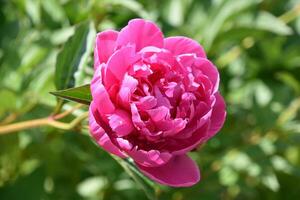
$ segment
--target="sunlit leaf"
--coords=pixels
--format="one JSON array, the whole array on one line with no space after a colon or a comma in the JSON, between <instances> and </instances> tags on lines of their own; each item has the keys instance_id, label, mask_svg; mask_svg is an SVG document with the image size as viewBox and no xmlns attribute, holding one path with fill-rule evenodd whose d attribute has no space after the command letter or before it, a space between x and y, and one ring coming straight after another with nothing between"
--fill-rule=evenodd
<instances>
[{"instance_id":1,"label":"sunlit leaf","mask_svg":"<svg viewBox=\"0 0 300 200\"><path fill-rule=\"evenodd\" d=\"M254 29L267 31L272 32L279 35L289 35L292 33L292 29L277 17L267 12L261 11L256 15L249 18L245 21L241 20L238 24L243 25L241 26L252 28Z\"/></svg>"},{"instance_id":2,"label":"sunlit leaf","mask_svg":"<svg viewBox=\"0 0 300 200\"><path fill-rule=\"evenodd\" d=\"M90 85L86 85L78 87L66 89L53 92L49 92L52 94L60 98L84 104L89 105L92 100L92 98L90 90Z\"/></svg>"},{"instance_id":3,"label":"sunlit leaf","mask_svg":"<svg viewBox=\"0 0 300 200\"><path fill-rule=\"evenodd\" d=\"M210 48L214 40L219 33L222 27L227 19L232 16L238 16L237 13L241 12L248 8L257 4L261 1L260 0L238 1L233 0L230 0L226 1L220 1L223 3L217 4L217 5L212 11L206 23L206 26L204 27L203 38L202 37L204 47L208 49Z\"/></svg>"},{"instance_id":4,"label":"sunlit leaf","mask_svg":"<svg viewBox=\"0 0 300 200\"><path fill-rule=\"evenodd\" d=\"M66 42L62 51L58 54L56 63L55 80L56 89L61 90L73 87L75 86L75 79L74 75L77 71L77 70L81 69L86 65L87 59L91 51L92 47L91 43L94 39L94 34L90 34L91 32L95 32L93 25L88 22L84 22L76 27L74 35Z\"/></svg>"},{"instance_id":5,"label":"sunlit leaf","mask_svg":"<svg viewBox=\"0 0 300 200\"><path fill-rule=\"evenodd\" d=\"M271 190L275 192L279 190L280 186L278 180L276 176L273 172L269 172L263 176L262 179L262 183Z\"/></svg>"}]
</instances>

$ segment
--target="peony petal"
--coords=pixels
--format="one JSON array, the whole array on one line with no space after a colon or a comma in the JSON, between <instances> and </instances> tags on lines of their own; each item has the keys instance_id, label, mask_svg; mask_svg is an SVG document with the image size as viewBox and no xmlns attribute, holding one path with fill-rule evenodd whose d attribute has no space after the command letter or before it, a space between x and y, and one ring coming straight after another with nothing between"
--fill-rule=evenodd
<instances>
[{"instance_id":1,"label":"peony petal","mask_svg":"<svg viewBox=\"0 0 300 200\"><path fill-rule=\"evenodd\" d=\"M188 187L193 185L200 181L200 172L198 167L196 163L190 158L186 155L178 155L180 156L175 156L168 162L164 165L157 167L146 167L138 164L139 169L147 176L151 179L156 181L161 184L170 186L175 187Z\"/></svg>"},{"instance_id":2,"label":"peony petal","mask_svg":"<svg viewBox=\"0 0 300 200\"><path fill-rule=\"evenodd\" d=\"M107 63L106 70L106 74L104 82L106 88L110 88L113 84L119 83L123 80L124 76L128 69L130 65L134 63L135 59L134 48L129 46L127 46L113 53L113 54L109 59Z\"/></svg>"},{"instance_id":3,"label":"peony petal","mask_svg":"<svg viewBox=\"0 0 300 200\"><path fill-rule=\"evenodd\" d=\"M151 118L154 122L158 122L163 120L169 118L170 115L169 110L167 107L163 106L159 106L159 107L153 109L147 110L147 112Z\"/></svg>"},{"instance_id":4,"label":"peony petal","mask_svg":"<svg viewBox=\"0 0 300 200\"><path fill-rule=\"evenodd\" d=\"M142 97L138 100L140 101L135 102L136 105L138 109L144 111L150 109L151 109L157 105L157 99L153 96L144 96L146 97Z\"/></svg>"},{"instance_id":5,"label":"peony petal","mask_svg":"<svg viewBox=\"0 0 300 200\"><path fill-rule=\"evenodd\" d=\"M138 85L138 81L134 78L133 77L126 74L125 73L124 79L122 81L121 87L119 91L118 96L121 102L124 106L129 107L129 103L132 95L136 89L137 85Z\"/></svg>"},{"instance_id":6,"label":"peony petal","mask_svg":"<svg viewBox=\"0 0 300 200\"><path fill-rule=\"evenodd\" d=\"M118 36L118 32L116 31L111 30L107 30L97 34L95 45L94 58L94 66L95 70L101 63L106 63L115 50L116 42Z\"/></svg>"},{"instance_id":7,"label":"peony petal","mask_svg":"<svg viewBox=\"0 0 300 200\"><path fill-rule=\"evenodd\" d=\"M109 124L113 131L116 132L117 136L121 137L130 134L134 129L131 119L130 115L126 112L122 110L115 110L114 114L113 114L108 117L109 121Z\"/></svg>"},{"instance_id":8,"label":"peony petal","mask_svg":"<svg viewBox=\"0 0 300 200\"><path fill-rule=\"evenodd\" d=\"M196 111L194 118L190 121L188 126L176 135L178 142L174 144L169 143L166 147L173 155L180 155L188 152L196 148L199 144L203 143L206 139L210 122L211 112L212 114L212 109L208 107L205 103L202 103L197 106L195 113Z\"/></svg>"},{"instance_id":9,"label":"peony petal","mask_svg":"<svg viewBox=\"0 0 300 200\"><path fill-rule=\"evenodd\" d=\"M186 37L180 36L176 36L174 37L169 37L164 39L164 48L172 52L174 56L177 56L183 54L187 54L194 53L199 57L207 58L204 50L202 46L196 41Z\"/></svg>"},{"instance_id":10,"label":"peony petal","mask_svg":"<svg viewBox=\"0 0 300 200\"><path fill-rule=\"evenodd\" d=\"M201 127L194 131L190 131L194 134L187 140L187 144L181 144L186 147L183 148L178 148L172 152L174 153L172 154L177 154L176 155L191 151L193 149L205 142L215 135L222 127L224 123L226 116L226 106L224 101L222 97L219 93L216 93L215 97L216 99L215 103L211 110L201 117L198 123L197 127ZM187 132L188 129L183 130Z\"/></svg>"},{"instance_id":11,"label":"peony petal","mask_svg":"<svg viewBox=\"0 0 300 200\"><path fill-rule=\"evenodd\" d=\"M149 130L149 128L151 128L149 124L149 120L148 122L145 122L142 120L136 105L133 103L130 104L131 109L132 121L134 126L139 133L139 134L144 136L149 140L153 141L157 140L159 136L162 132L156 132L154 133Z\"/></svg>"},{"instance_id":12,"label":"peony petal","mask_svg":"<svg viewBox=\"0 0 300 200\"><path fill-rule=\"evenodd\" d=\"M212 62L207 59L202 58L199 58L195 59L194 65L196 69L200 69L202 73L208 77L208 78L212 83L214 88L213 89L213 93L217 92L219 85L220 78L219 77L219 73L217 69L213 64Z\"/></svg>"},{"instance_id":13,"label":"peony petal","mask_svg":"<svg viewBox=\"0 0 300 200\"><path fill-rule=\"evenodd\" d=\"M187 121L180 118L175 118L177 119L172 119L164 121L164 123L158 123L157 126L159 129L164 131L163 134L165 137L170 136L174 136L181 131L186 127Z\"/></svg>"},{"instance_id":14,"label":"peony petal","mask_svg":"<svg viewBox=\"0 0 300 200\"><path fill-rule=\"evenodd\" d=\"M215 104L212 110L212 113L210 126L208 132L208 139L215 135L222 127L225 121L226 115L226 107L225 102L222 96L218 93L215 94L216 100Z\"/></svg>"},{"instance_id":15,"label":"peony petal","mask_svg":"<svg viewBox=\"0 0 300 200\"><path fill-rule=\"evenodd\" d=\"M133 145L127 140L123 138L116 138L116 142L118 143L119 147L125 151L130 151L132 149Z\"/></svg>"},{"instance_id":16,"label":"peony petal","mask_svg":"<svg viewBox=\"0 0 300 200\"><path fill-rule=\"evenodd\" d=\"M139 150L136 148L135 148L130 151L127 151L127 154L134 159L134 161L140 165L140 166L151 167L155 167L160 166L165 164L170 160L172 156L170 153L166 152L160 152L157 150L153 150L147 151L143 150Z\"/></svg>"},{"instance_id":17,"label":"peony petal","mask_svg":"<svg viewBox=\"0 0 300 200\"><path fill-rule=\"evenodd\" d=\"M104 86L102 84L100 79L96 80L98 81L93 81L91 85L91 94L92 92L93 101L97 109L101 115L109 114L113 112L115 109L114 105L113 104L110 99L109 95L106 90Z\"/></svg>"},{"instance_id":18,"label":"peony petal","mask_svg":"<svg viewBox=\"0 0 300 200\"><path fill-rule=\"evenodd\" d=\"M123 158L127 156L121 152L111 141L107 134L105 132L103 128L96 122L94 114L92 110L92 109L94 102L92 102L89 111L89 125L90 131L92 135L96 141L102 148L111 153L118 156Z\"/></svg>"},{"instance_id":19,"label":"peony petal","mask_svg":"<svg viewBox=\"0 0 300 200\"><path fill-rule=\"evenodd\" d=\"M151 66L142 62L138 62L140 63L135 63L130 70L129 74L134 76L135 77L143 77L145 78L150 75L154 73L153 72L150 67Z\"/></svg>"},{"instance_id":20,"label":"peony petal","mask_svg":"<svg viewBox=\"0 0 300 200\"><path fill-rule=\"evenodd\" d=\"M131 103L130 105L131 109L132 121L134 125L137 129L139 131L146 126L144 122L142 120L137 107L134 103Z\"/></svg>"},{"instance_id":21,"label":"peony petal","mask_svg":"<svg viewBox=\"0 0 300 200\"><path fill-rule=\"evenodd\" d=\"M163 47L163 35L158 26L153 23L153 22L142 19L134 19L129 21L128 25L121 30L118 37L117 42L118 47L120 47L128 45L135 45L136 49L137 52L143 48L147 46Z\"/></svg>"}]
</instances>

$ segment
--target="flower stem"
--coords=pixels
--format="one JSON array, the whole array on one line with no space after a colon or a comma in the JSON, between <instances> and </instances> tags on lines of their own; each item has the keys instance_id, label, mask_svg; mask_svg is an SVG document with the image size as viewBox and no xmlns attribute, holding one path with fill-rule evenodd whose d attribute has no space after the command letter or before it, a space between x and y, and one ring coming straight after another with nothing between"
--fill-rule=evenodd
<instances>
[{"instance_id":1,"label":"flower stem","mask_svg":"<svg viewBox=\"0 0 300 200\"><path fill-rule=\"evenodd\" d=\"M86 112L84 113L69 123L65 123L54 120L57 119L54 115L54 117L49 117L38 119L21 122L16 123L8 125L0 126L0 135L2 134L6 134L15 132L32 128L35 128L43 126L49 126L64 130L70 130L74 128L78 125L85 119L87 118L88 114L88 112ZM63 116L65 115L60 115L60 119Z\"/></svg>"},{"instance_id":2,"label":"flower stem","mask_svg":"<svg viewBox=\"0 0 300 200\"><path fill-rule=\"evenodd\" d=\"M48 118L41 118L43 119L28 120L30 121L21 122L7 125L3 126L0 126L0 134L7 134L12 132L16 132L22 130L28 129L30 128L34 128L46 125L48 124Z\"/></svg>"}]
</instances>

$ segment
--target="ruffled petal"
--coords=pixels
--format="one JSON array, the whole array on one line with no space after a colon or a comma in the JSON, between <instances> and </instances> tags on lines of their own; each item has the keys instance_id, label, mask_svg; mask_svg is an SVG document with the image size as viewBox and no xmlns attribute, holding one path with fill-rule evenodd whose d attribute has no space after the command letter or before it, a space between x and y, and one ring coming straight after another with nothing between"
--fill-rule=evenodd
<instances>
[{"instance_id":1,"label":"ruffled petal","mask_svg":"<svg viewBox=\"0 0 300 200\"><path fill-rule=\"evenodd\" d=\"M109 121L109 124L113 131L116 132L117 136L121 137L130 134L134 129L131 119L130 115L126 112L122 110L115 110L114 114L113 114L108 117Z\"/></svg>"},{"instance_id":2,"label":"ruffled petal","mask_svg":"<svg viewBox=\"0 0 300 200\"><path fill-rule=\"evenodd\" d=\"M216 134L218 132L219 132L223 125L225 121L226 115L226 107L225 102L222 96L218 93L215 94L216 100L215 104L212 110L212 113L210 125L208 132L208 138L210 138Z\"/></svg>"},{"instance_id":3,"label":"ruffled petal","mask_svg":"<svg viewBox=\"0 0 300 200\"><path fill-rule=\"evenodd\" d=\"M118 32L116 31L111 30L107 30L97 34L95 45L94 56L94 66L95 70L101 63L106 63L115 50L116 42L118 36Z\"/></svg>"},{"instance_id":4,"label":"ruffled petal","mask_svg":"<svg viewBox=\"0 0 300 200\"><path fill-rule=\"evenodd\" d=\"M204 50L202 46L196 41L186 37L180 36L177 36L173 37L169 37L164 39L164 48L172 52L174 56L177 56L183 54L189 54L193 53L200 57L206 58L206 55Z\"/></svg>"},{"instance_id":5,"label":"ruffled petal","mask_svg":"<svg viewBox=\"0 0 300 200\"><path fill-rule=\"evenodd\" d=\"M159 107L153 109L147 110L147 112L152 120L155 122L160 122L164 120L170 116L169 109L167 107L163 106L159 106Z\"/></svg>"},{"instance_id":6,"label":"ruffled petal","mask_svg":"<svg viewBox=\"0 0 300 200\"><path fill-rule=\"evenodd\" d=\"M130 151L127 151L127 153L131 158L132 156L133 160L141 166L150 167L155 167L163 165L167 163L171 158L172 156L173 155L167 152L161 152L157 150L153 150L147 151L143 150L139 150L136 148L135 148Z\"/></svg>"},{"instance_id":7,"label":"ruffled petal","mask_svg":"<svg viewBox=\"0 0 300 200\"><path fill-rule=\"evenodd\" d=\"M206 137L207 135L210 122L210 118L212 113L212 109L208 107L205 103L202 103L197 106L193 120L191 120L188 126L176 135L176 138L180 141L174 144L170 143L165 147L174 155L180 155L188 152L194 149L200 144L206 141Z\"/></svg>"},{"instance_id":8,"label":"ruffled petal","mask_svg":"<svg viewBox=\"0 0 300 200\"><path fill-rule=\"evenodd\" d=\"M194 64L195 68L201 70L202 73L207 76L210 81L212 82L213 86L213 93L217 92L219 85L220 78L219 77L219 73L217 69L213 64L212 62L207 59L201 58L196 58Z\"/></svg>"},{"instance_id":9,"label":"ruffled petal","mask_svg":"<svg viewBox=\"0 0 300 200\"><path fill-rule=\"evenodd\" d=\"M108 136L102 127L96 122L94 114L92 110L92 106L91 104L89 111L89 124L90 132L96 141L102 148L111 153L120 157L126 157L126 155L124 154L113 144ZM93 105L93 102L92 103Z\"/></svg>"},{"instance_id":10,"label":"ruffled petal","mask_svg":"<svg viewBox=\"0 0 300 200\"><path fill-rule=\"evenodd\" d=\"M164 165L162 165L158 167L146 167L138 164L139 169L147 176L151 179L156 181L161 184L170 186L175 187L188 187L193 185L200 181L200 172L198 167L196 163L186 155L178 155L180 156L175 156Z\"/></svg>"},{"instance_id":11,"label":"ruffled petal","mask_svg":"<svg viewBox=\"0 0 300 200\"><path fill-rule=\"evenodd\" d=\"M129 104L131 99L131 97L134 92L135 91L138 84L138 81L134 78L131 76L127 74L125 74L123 81L122 79L121 87L119 91L118 96L120 100L123 105L129 108Z\"/></svg>"},{"instance_id":12,"label":"ruffled petal","mask_svg":"<svg viewBox=\"0 0 300 200\"><path fill-rule=\"evenodd\" d=\"M153 22L142 19L134 19L129 21L128 25L121 30L118 37L117 42L118 47L120 47L128 45L135 45L136 51L138 51L147 46L163 47L163 35L158 26L153 23Z\"/></svg>"},{"instance_id":13,"label":"ruffled petal","mask_svg":"<svg viewBox=\"0 0 300 200\"><path fill-rule=\"evenodd\" d=\"M174 154L178 155L183 153L188 152L196 148L201 144L205 142L215 135L222 127L224 123L226 116L226 106L223 98L219 93L215 93L215 102L211 110L204 115L198 120L197 124L198 125L194 127L200 127L196 130L192 130L191 133L193 133L192 136L187 139L187 143L182 143L182 147L181 148L175 147L173 153ZM186 129L182 131L184 132L190 129Z\"/></svg>"},{"instance_id":14,"label":"ruffled petal","mask_svg":"<svg viewBox=\"0 0 300 200\"><path fill-rule=\"evenodd\" d=\"M162 123L158 123L157 126L160 130L163 130L163 135L166 136L174 136L181 131L186 127L187 121L183 119L179 118L174 118L176 119L172 119L166 120Z\"/></svg>"},{"instance_id":15,"label":"ruffled petal","mask_svg":"<svg viewBox=\"0 0 300 200\"><path fill-rule=\"evenodd\" d=\"M91 91L93 99L93 102L95 105L100 114L103 115L113 113L113 112L115 109L115 107L110 99L109 94L108 94L106 89L101 82L101 81L99 78L97 81L93 81L91 85Z\"/></svg>"},{"instance_id":16,"label":"ruffled petal","mask_svg":"<svg viewBox=\"0 0 300 200\"><path fill-rule=\"evenodd\" d=\"M140 101L135 102L136 105L138 109L144 111L150 109L151 109L157 105L157 99L153 96L144 96L146 97L142 97L138 100Z\"/></svg>"},{"instance_id":17,"label":"ruffled petal","mask_svg":"<svg viewBox=\"0 0 300 200\"><path fill-rule=\"evenodd\" d=\"M106 88L110 88L112 85L116 84L120 84L120 83L123 79L130 65L134 63L135 59L134 47L126 46L128 47L123 47L122 49L118 50L115 52L113 54L109 59L107 63L104 83Z\"/></svg>"}]
</instances>

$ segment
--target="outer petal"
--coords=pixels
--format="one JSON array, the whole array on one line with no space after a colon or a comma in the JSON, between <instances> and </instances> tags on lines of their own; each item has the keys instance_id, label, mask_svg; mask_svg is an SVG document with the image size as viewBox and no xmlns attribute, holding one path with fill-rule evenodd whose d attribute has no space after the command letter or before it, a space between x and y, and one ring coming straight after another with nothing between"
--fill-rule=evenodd
<instances>
[{"instance_id":1,"label":"outer petal","mask_svg":"<svg viewBox=\"0 0 300 200\"><path fill-rule=\"evenodd\" d=\"M179 138L178 142L174 144L168 143L169 144L166 148L174 155L180 155L188 152L192 150L198 146L200 144L205 141L210 123L211 113L212 113L212 109L207 106L206 104L202 103L201 105L197 106L195 115L193 119L187 127L176 135L176 138Z\"/></svg>"},{"instance_id":2,"label":"outer petal","mask_svg":"<svg viewBox=\"0 0 300 200\"><path fill-rule=\"evenodd\" d=\"M207 76L212 83L214 87L213 88L213 93L214 93L218 90L220 78L219 77L219 73L217 69L213 64L212 62L207 59L200 58L196 58L194 64L195 68L200 69L203 74Z\"/></svg>"},{"instance_id":3,"label":"outer petal","mask_svg":"<svg viewBox=\"0 0 300 200\"><path fill-rule=\"evenodd\" d=\"M192 136L188 139L186 144L184 144L185 148L177 149L173 151L173 154L177 154L176 155L191 151L193 149L205 142L215 135L222 127L224 123L226 115L226 106L222 96L218 93L215 94L216 101L214 105L210 111L205 115L201 118L201 120L200 124L204 123L203 124L199 129L194 132Z\"/></svg>"},{"instance_id":4,"label":"outer petal","mask_svg":"<svg viewBox=\"0 0 300 200\"><path fill-rule=\"evenodd\" d=\"M121 110L117 109L119 110L115 110L114 114L108 117L109 121L109 124L113 131L120 137L125 136L129 134L133 131L134 128L132 123L130 115L125 111Z\"/></svg>"},{"instance_id":5,"label":"outer petal","mask_svg":"<svg viewBox=\"0 0 300 200\"><path fill-rule=\"evenodd\" d=\"M137 51L141 50L143 47L150 46L163 47L163 35L158 26L153 23L153 22L142 19L134 19L129 21L128 25L121 30L117 40L117 44L119 48L120 47L125 46L129 44L131 45L135 45Z\"/></svg>"},{"instance_id":6,"label":"outer petal","mask_svg":"<svg viewBox=\"0 0 300 200\"><path fill-rule=\"evenodd\" d=\"M91 87L91 91L93 99L93 103L94 103L96 108L102 116L103 115L112 113L115 109L115 107L111 101L108 93L104 86L102 84L100 79L96 80L95 78L95 81L92 82Z\"/></svg>"},{"instance_id":7,"label":"outer petal","mask_svg":"<svg viewBox=\"0 0 300 200\"><path fill-rule=\"evenodd\" d=\"M92 110L92 106L91 104L89 111L89 125L90 131L92 135L96 141L102 148L111 153L120 157L126 157L111 141L107 134L105 132L103 128L96 122L93 111ZM93 105L93 102L92 103Z\"/></svg>"},{"instance_id":8,"label":"outer petal","mask_svg":"<svg viewBox=\"0 0 300 200\"><path fill-rule=\"evenodd\" d=\"M140 166L151 167L155 167L163 165L167 163L172 157L172 155L170 153L166 152L160 152L157 150L153 150L147 151L143 150L139 150L135 148L127 152L127 154L134 159L134 161L140 165Z\"/></svg>"},{"instance_id":9,"label":"outer petal","mask_svg":"<svg viewBox=\"0 0 300 200\"><path fill-rule=\"evenodd\" d=\"M176 36L174 37L169 37L164 39L164 48L172 52L174 56L185 54L195 53L198 57L201 57L206 58L206 55L204 50L202 46L196 41L186 37L180 36Z\"/></svg>"},{"instance_id":10,"label":"outer petal","mask_svg":"<svg viewBox=\"0 0 300 200\"><path fill-rule=\"evenodd\" d=\"M94 56L94 66L95 70L101 63L106 63L109 58L113 53L115 49L115 44L118 36L118 32L116 31L111 30L107 30L97 34L95 45Z\"/></svg>"},{"instance_id":11,"label":"outer petal","mask_svg":"<svg viewBox=\"0 0 300 200\"><path fill-rule=\"evenodd\" d=\"M226 115L226 106L223 97L218 93L215 94L216 100L216 102L213 108L212 113L210 126L208 132L208 137L210 138L216 134L222 127L225 121Z\"/></svg>"},{"instance_id":12,"label":"outer petal","mask_svg":"<svg viewBox=\"0 0 300 200\"><path fill-rule=\"evenodd\" d=\"M195 162L186 155L181 155L177 156L174 156L169 162L164 165L157 167L148 167L142 166L138 164L139 169L146 175L150 178L164 185L166 185L174 187L188 187L193 185L197 183L200 179L200 172L198 167Z\"/></svg>"},{"instance_id":13,"label":"outer petal","mask_svg":"<svg viewBox=\"0 0 300 200\"><path fill-rule=\"evenodd\" d=\"M107 63L105 81L104 79L105 86L106 88L110 88L113 84L118 84L123 80L124 76L128 69L131 64L133 64L135 58L134 49L134 48L129 46L121 49L115 52L114 53L110 58Z\"/></svg>"},{"instance_id":14,"label":"outer petal","mask_svg":"<svg viewBox=\"0 0 300 200\"><path fill-rule=\"evenodd\" d=\"M138 84L138 80L137 80L131 76L127 74L125 74L123 79L121 85L118 95L118 97L123 105L127 107L129 107L130 100L132 95L136 89L136 88Z\"/></svg>"}]
</instances>

